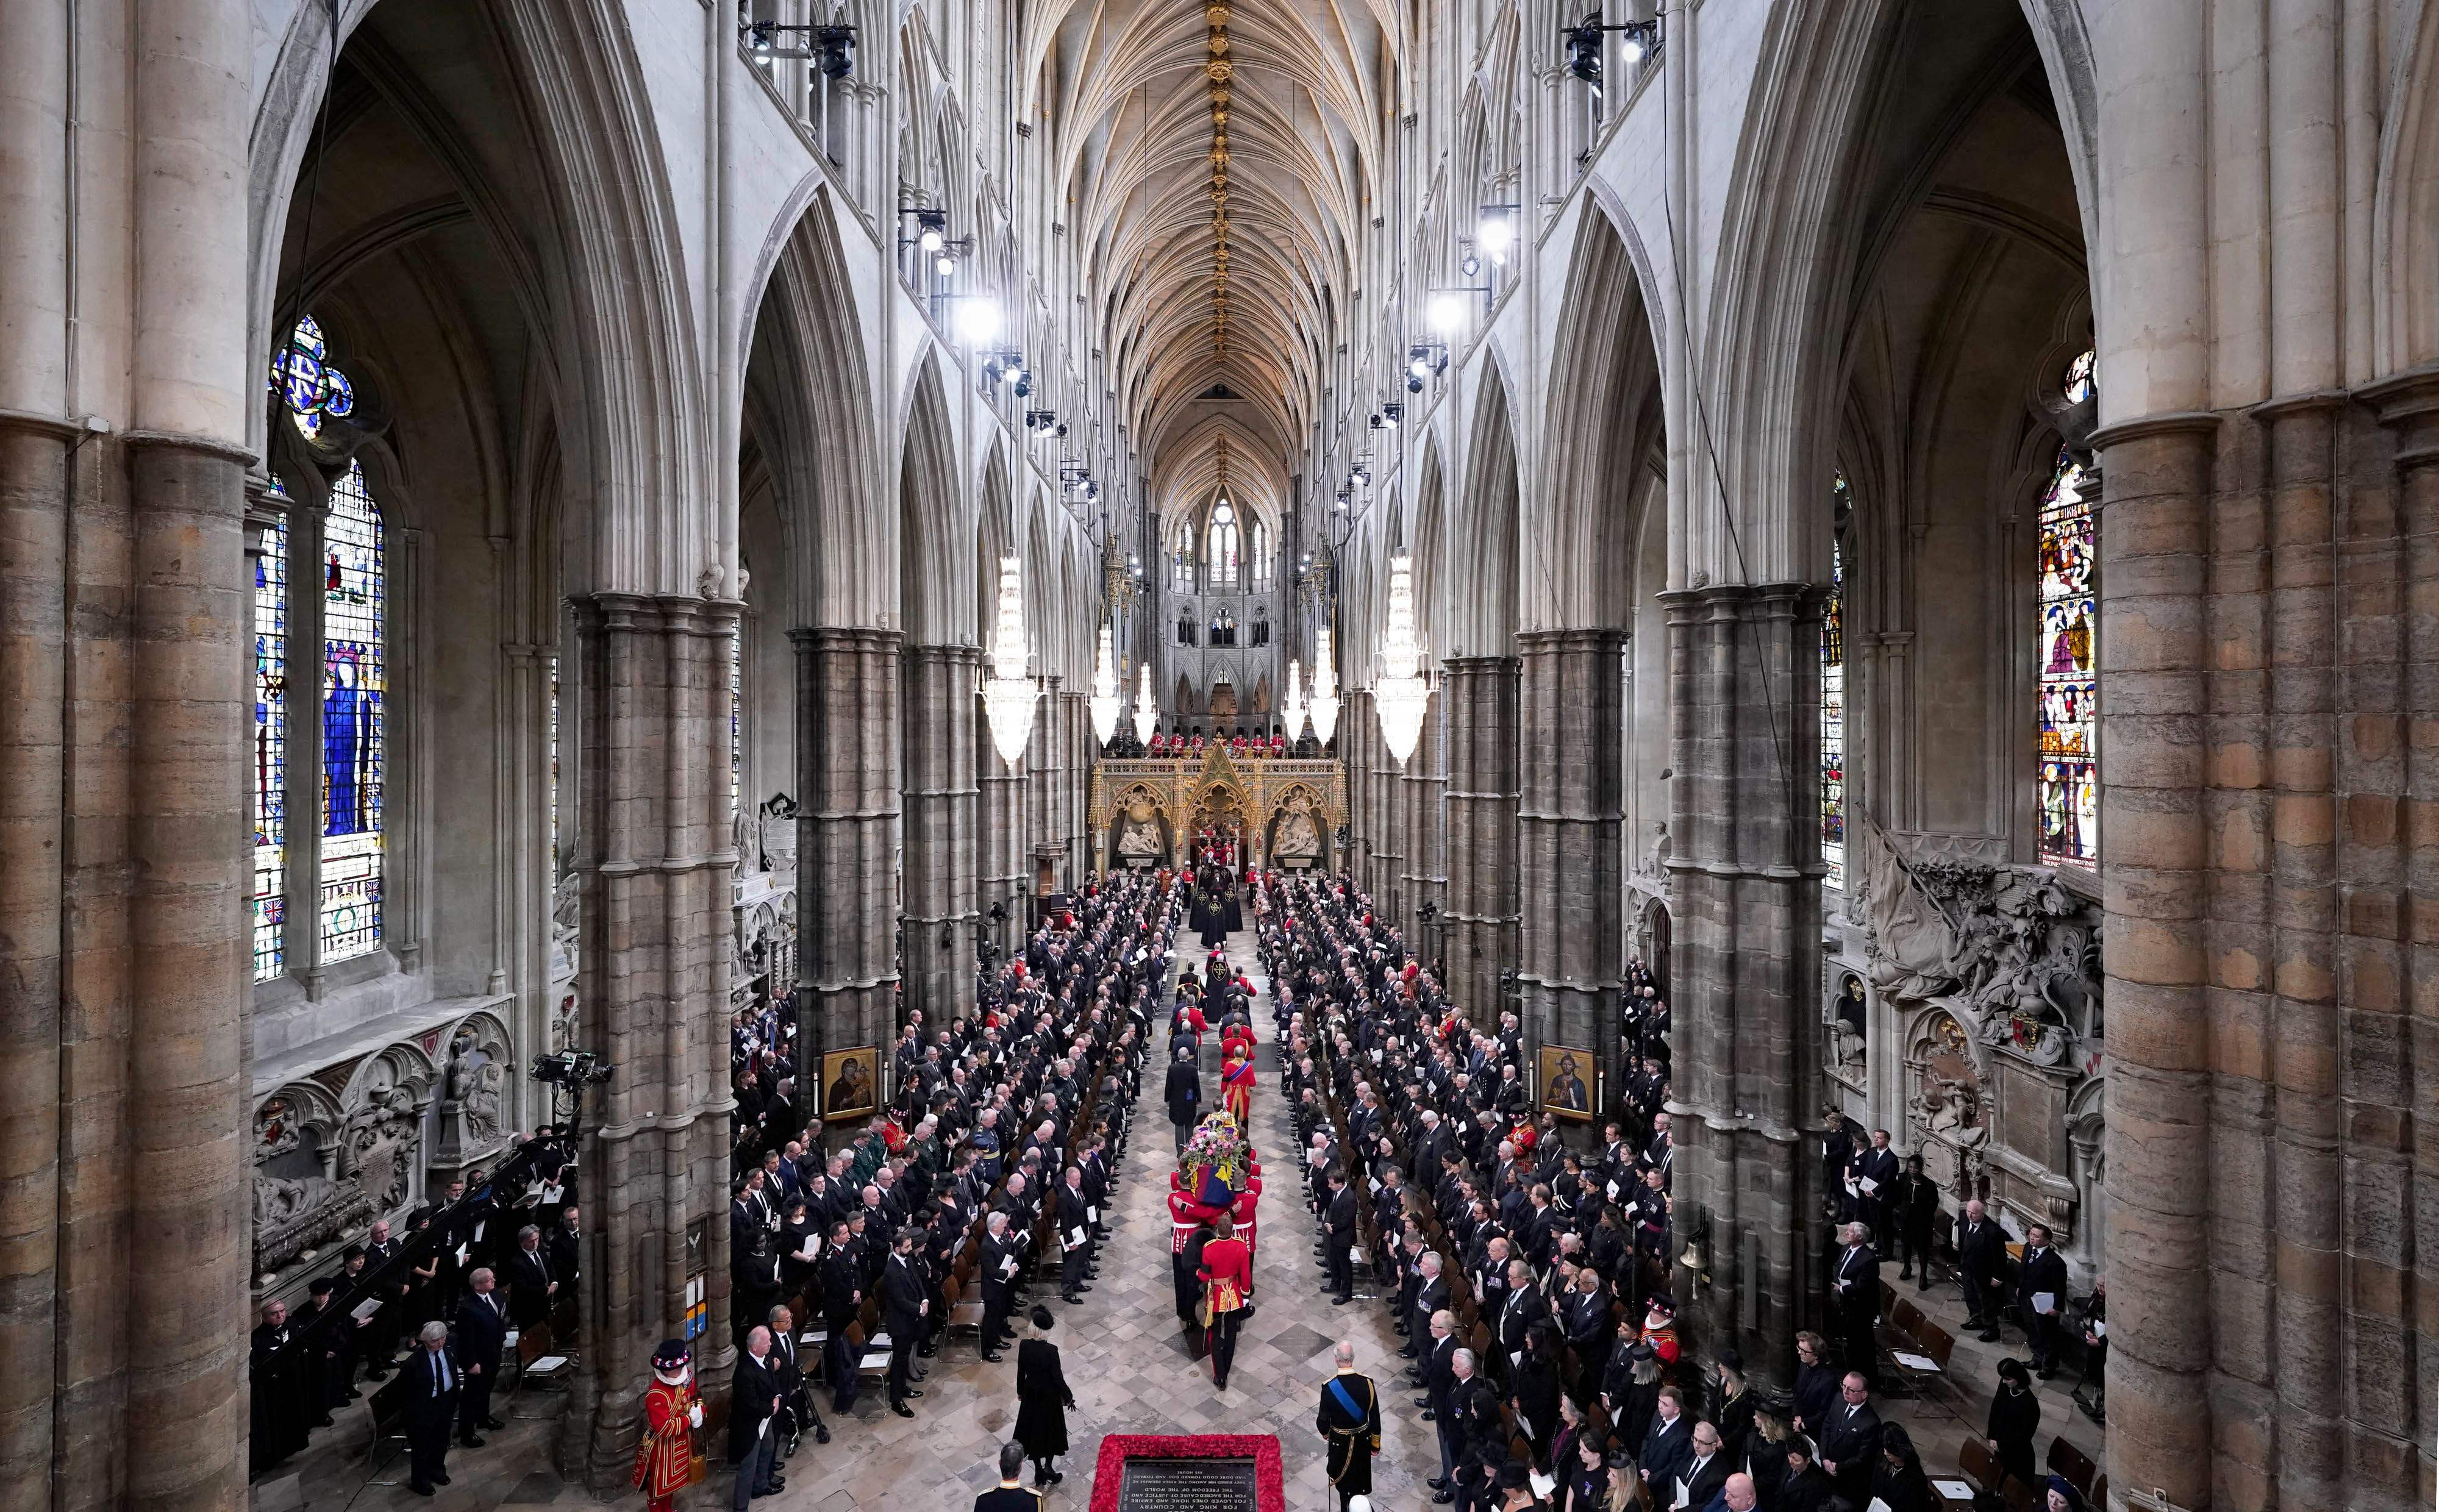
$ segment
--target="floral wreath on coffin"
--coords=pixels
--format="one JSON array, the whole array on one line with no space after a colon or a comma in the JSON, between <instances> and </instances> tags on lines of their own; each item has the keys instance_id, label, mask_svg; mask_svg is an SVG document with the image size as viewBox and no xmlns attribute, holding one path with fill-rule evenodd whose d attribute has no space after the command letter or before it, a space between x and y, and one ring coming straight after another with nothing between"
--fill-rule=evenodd
<instances>
[{"instance_id":1,"label":"floral wreath on coffin","mask_svg":"<svg viewBox=\"0 0 2439 1512\"><path fill-rule=\"evenodd\" d=\"M1210 1113L1202 1120L1181 1155L1172 1181L1174 1188L1215 1213L1231 1209L1239 1196L1250 1190L1258 1191L1259 1165L1255 1149L1246 1139L1233 1116L1223 1111Z\"/></svg>"}]
</instances>

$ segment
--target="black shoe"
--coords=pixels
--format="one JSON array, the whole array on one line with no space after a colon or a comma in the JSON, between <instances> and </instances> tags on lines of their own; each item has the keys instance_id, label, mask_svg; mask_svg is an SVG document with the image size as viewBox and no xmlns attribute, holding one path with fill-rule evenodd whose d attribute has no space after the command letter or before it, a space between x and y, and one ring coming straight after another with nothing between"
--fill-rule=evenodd
<instances>
[{"instance_id":1,"label":"black shoe","mask_svg":"<svg viewBox=\"0 0 2439 1512\"><path fill-rule=\"evenodd\" d=\"M363 1393L351 1387L346 1392L346 1399L352 1401L362 1398Z\"/></svg>"},{"instance_id":2,"label":"black shoe","mask_svg":"<svg viewBox=\"0 0 2439 1512\"><path fill-rule=\"evenodd\" d=\"M982 1353L980 1359L985 1362L997 1363L1003 1361L1004 1357L1001 1353L994 1351Z\"/></svg>"},{"instance_id":3,"label":"black shoe","mask_svg":"<svg viewBox=\"0 0 2439 1512\"><path fill-rule=\"evenodd\" d=\"M918 1347L917 1353L919 1357L927 1359L935 1358L937 1353L936 1347L930 1344L925 1344Z\"/></svg>"},{"instance_id":4,"label":"black shoe","mask_svg":"<svg viewBox=\"0 0 2439 1512\"><path fill-rule=\"evenodd\" d=\"M901 1400L908 1400L920 1398L926 1394L922 1391L917 1389L910 1389L902 1395Z\"/></svg>"},{"instance_id":5,"label":"black shoe","mask_svg":"<svg viewBox=\"0 0 2439 1512\"><path fill-rule=\"evenodd\" d=\"M1426 1408L1419 1414L1421 1420L1428 1422L1436 1422L1436 1416L1435 1410Z\"/></svg>"},{"instance_id":6,"label":"black shoe","mask_svg":"<svg viewBox=\"0 0 2439 1512\"><path fill-rule=\"evenodd\" d=\"M1995 1331L1986 1331L1977 1336L1980 1341L1993 1343L2000 1342L2001 1335Z\"/></svg>"},{"instance_id":7,"label":"black shoe","mask_svg":"<svg viewBox=\"0 0 2439 1512\"><path fill-rule=\"evenodd\" d=\"M410 1482L407 1488L415 1494L428 1498L436 1494L435 1487L430 1484L418 1482Z\"/></svg>"},{"instance_id":8,"label":"black shoe","mask_svg":"<svg viewBox=\"0 0 2439 1512\"><path fill-rule=\"evenodd\" d=\"M460 1436L456 1441L459 1446L468 1449L478 1449L484 1447L487 1441L478 1435L470 1434Z\"/></svg>"},{"instance_id":9,"label":"black shoe","mask_svg":"<svg viewBox=\"0 0 2439 1512\"><path fill-rule=\"evenodd\" d=\"M434 1478L435 1484L444 1485L451 1484L451 1477L444 1473L436 1473Z\"/></svg>"},{"instance_id":10,"label":"black shoe","mask_svg":"<svg viewBox=\"0 0 2439 1512\"><path fill-rule=\"evenodd\" d=\"M916 1415L913 1411L901 1402L898 1403L893 1403L890 1410L898 1416L911 1419Z\"/></svg>"},{"instance_id":11,"label":"black shoe","mask_svg":"<svg viewBox=\"0 0 2439 1512\"><path fill-rule=\"evenodd\" d=\"M1450 1488L1450 1481L1445 1477L1435 1476L1428 1479L1426 1485L1433 1490L1442 1490Z\"/></svg>"},{"instance_id":12,"label":"black shoe","mask_svg":"<svg viewBox=\"0 0 2439 1512\"><path fill-rule=\"evenodd\" d=\"M1448 1504L1454 1502L1455 1496L1452 1490L1444 1489L1437 1492L1433 1496L1432 1500L1434 1504Z\"/></svg>"},{"instance_id":13,"label":"black shoe","mask_svg":"<svg viewBox=\"0 0 2439 1512\"><path fill-rule=\"evenodd\" d=\"M1332 1306L1346 1306L1354 1299L1350 1295L1332 1298Z\"/></svg>"},{"instance_id":14,"label":"black shoe","mask_svg":"<svg viewBox=\"0 0 2439 1512\"><path fill-rule=\"evenodd\" d=\"M505 1431L508 1425L505 1421L492 1417L488 1416L480 1420L480 1427L489 1431Z\"/></svg>"},{"instance_id":15,"label":"black shoe","mask_svg":"<svg viewBox=\"0 0 2439 1512\"><path fill-rule=\"evenodd\" d=\"M828 1444L831 1440L831 1434L826 1424L816 1424L816 1444Z\"/></svg>"},{"instance_id":16,"label":"black shoe","mask_svg":"<svg viewBox=\"0 0 2439 1512\"><path fill-rule=\"evenodd\" d=\"M1082 1296L1072 1293L1062 1293L1060 1300L1063 1304L1074 1306L1081 1305L1083 1301Z\"/></svg>"},{"instance_id":17,"label":"black shoe","mask_svg":"<svg viewBox=\"0 0 2439 1512\"><path fill-rule=\"evenodd\" d=\"M1063 1483L1064 1477L1063 1472L1054 1469L1050 1475L1050 1484L1055 1486Z\"/></svg>"},{"instance_id":18,"label":"black shoe","mask_svg":"<svg viewBox=\"0 0 2439 1512\"><path fill-rule=\"evenodd\" d=\"M322 1428L333 1426L334 1419L326 1414L313 1420L312 1427Z\"/></svg>"}]
</instances>

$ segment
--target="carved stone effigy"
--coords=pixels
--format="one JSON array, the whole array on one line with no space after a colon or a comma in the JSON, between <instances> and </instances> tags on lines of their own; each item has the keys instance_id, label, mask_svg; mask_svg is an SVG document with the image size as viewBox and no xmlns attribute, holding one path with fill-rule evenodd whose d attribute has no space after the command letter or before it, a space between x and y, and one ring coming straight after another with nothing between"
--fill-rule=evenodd
<instances>
[{"instance_id":1,"label":"carved stone effigy","mask_svg":"<svg viewBox=\"0 0 2439 1512\"><path fill-rule=\"evenodd\" d=\"M257 1102L253 1118L252 1230L253 1273L266 1286L283 1269L330 1244L359 1237L376 1218L399 1219L428 1192L431 1178L492 1156L507 1147L512 1116L508 1102L514 1054L506 1025L491 1012L481 1011L287 1079ZM437 1129L436 1140L426 1148L427 1112Z\"/></svg>"},{"instance_id":2,"label":"carved stone effigy","mask_svg":"<svg viewBox=\"0 0 2439 1512\"><path fill-rule=\"evenodd\" d=\"M2098 1192L2101 1133L2105 1122L2106 1042L2099 941L2101 910L2087 880L2049 868L2007 863L1972 842L1865 830L1859 888L1869 987L1896 1028L1897 1084L1909 1147L1923 1153L1927 1172L1957 1201L1979 1196L2021 1222L2045 1222L2072 1254L2092 1252L2085 1213ZM1824 1013L1825 1048L1833 1059L1853 1049L1852 1018L1833 1006Z\"/></svg>"}]
</instances>

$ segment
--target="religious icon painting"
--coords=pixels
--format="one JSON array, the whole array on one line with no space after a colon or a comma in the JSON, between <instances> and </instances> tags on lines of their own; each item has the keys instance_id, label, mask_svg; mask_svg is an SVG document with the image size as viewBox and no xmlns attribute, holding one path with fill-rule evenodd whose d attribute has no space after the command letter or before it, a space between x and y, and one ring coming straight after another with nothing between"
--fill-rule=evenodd
<instances>
[{"instance_id":1,"label":"religious icon painting","mask_svg":"<svg viewBox=\"0 0 2439 1512\"><path fill-rule=\"evenodd\" d=\"M1596 1055L1589 1050L1544 1044L1538 1051L1538 1083L1540 1089L1540 1107L1561 1117L1591 1122L1599 1105L1599 1072Z\"/></svg>"},{"instance_id":2,"label":"religious icon painting","mask_svg":"<svg viewBox=\"0 0 2439 1512\"><path fill-rule=\"evenodd\" d=\"M832 1119L874 1112L879 1106L878 1050L874 1046L862 1046L828 1053L823 1058L821 1117Z\"/></svg>"}]
</instances>

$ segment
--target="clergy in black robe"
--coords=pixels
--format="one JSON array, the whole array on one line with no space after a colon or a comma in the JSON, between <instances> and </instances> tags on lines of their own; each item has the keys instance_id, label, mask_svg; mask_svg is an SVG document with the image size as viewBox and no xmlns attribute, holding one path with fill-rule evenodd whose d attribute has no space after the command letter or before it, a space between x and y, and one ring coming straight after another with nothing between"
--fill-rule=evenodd
<instances>
[{"instance_id":1,"label":"clergy in black robe","mask_svg":"<svg viewBox=\"0 0 2439 1512\"><path fill-rule=\"evenodd\" d=\"M1336 1373L1321 1391L1315 1429L1324 1436L1326 1447L1326 1472L1343 1512L1355 1495L1370 1495L1372 1485L1371 1460L1380 1448L1382 1424L1377 1386L1370 1379L1353 1370L1351 1344L1341 1343L1336 1354Z\"/></svg>"},{"instance_id":2,"label":"clergy in black robe","mask_svg":"<svg viewBox=\"0 0 2439 1512\"><path fill-rule=\"evenodd\" d=\"M262 1322L252 1331L250 1360L250 1471L258 1473L277 1465L305 1447L313 1412L310 1415L300 1366L305 1353L290 1325L285 1304L276 1299L262 1305Z\"/></svg>"}]
</instances>

